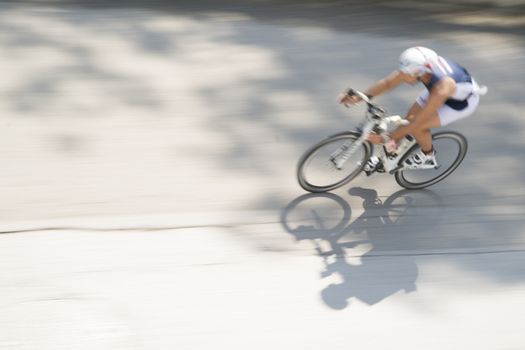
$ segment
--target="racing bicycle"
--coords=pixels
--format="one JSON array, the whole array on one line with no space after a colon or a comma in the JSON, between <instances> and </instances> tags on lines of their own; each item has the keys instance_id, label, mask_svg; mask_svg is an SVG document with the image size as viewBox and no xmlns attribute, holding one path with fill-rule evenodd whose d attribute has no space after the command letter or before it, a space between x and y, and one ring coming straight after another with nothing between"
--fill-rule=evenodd
<instances>
[{"instance_id":1,"label":"racing bicycle","mask_svg":"<svg viewBox=\"0 0 525 350\"><path fill-rule=\"evenodd\" d=\"M373 145L368 141L368 137L372 132L382 135L393 127L409 124L409 121L397 115L389 115L383 108L372 102L364 93L350 88L348 94L360 97L367 105L364 121L355 130L342 132L328 137L312 146L303 154L298 163L297 170L297 178L300 185L304 190L315 193L331 191L347 184L362 172L370 158L376 156L379 160L376 170L392 174L399 185L407 189L422 189L435 184L449 176L462 162L466 154L468 145L465 137L461 133L450 131L441 131L432 134L432 142L437 155L437 165L422 165L415 169L404 164L406 159L419 150L419 146L410 134L402 139L395 151L389 152L383 144Z\"/></svg>"}]
</instances>

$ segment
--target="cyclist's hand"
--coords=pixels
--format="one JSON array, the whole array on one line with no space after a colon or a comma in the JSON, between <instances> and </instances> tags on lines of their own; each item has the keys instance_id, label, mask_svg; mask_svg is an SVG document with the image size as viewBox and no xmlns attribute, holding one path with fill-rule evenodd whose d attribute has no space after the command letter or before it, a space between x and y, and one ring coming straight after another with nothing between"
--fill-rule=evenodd
<instances>
[{"instance_id":1,"label":"cyclist's hand","mask_svg":"<svg viewBox=\"0 0 525 350\"><path fill-rule=\"evenodd\" d=\"M345 105L347 108L351 106L349 105L354 105L358 103L361 99L357 96L353 95L354 96L349 96L346 91L344 91L340 93L338 97L338 102L341 104Z\"/></svg>"}]
</instances>

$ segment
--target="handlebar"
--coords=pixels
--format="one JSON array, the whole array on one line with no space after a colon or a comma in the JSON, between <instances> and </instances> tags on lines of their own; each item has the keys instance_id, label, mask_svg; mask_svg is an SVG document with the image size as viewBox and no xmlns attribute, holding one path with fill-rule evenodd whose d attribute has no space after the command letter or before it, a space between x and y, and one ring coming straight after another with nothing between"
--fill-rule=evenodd
<instances>
[{"instance_id":1,"label":"handlebar","mask_svg":"<svg viewBox=\"0 0 525 350\"><path fill-rule=\"evenodd\" d=\"M350 96L357 96L367 103L368 107L368 112L372 118L378 121L381 121L379 125L380 129L387 130L389 124L392 124L396 126L407 125L409 124L409 121L397 115L388 115L386 111L371 101L371 97L360 91L351 88L346 92Z\"/></svg>"},{"instance_id":2,"label":"handlebar","mask_svg":"<svg viewBox=\"0 0 525 350\"><path fill-rule=\"evenodd\" d=\"M378 116L383 117L385 116L386 112L385 110L372 102L370 97L364 93L360 91L350 88L347 92L348 97L349 96L358 96L359 98L367 103L369 112Z\"/></svg>"},{"instance_id":3,"label":"handlebar","mask_svg":"<svg viewBox=\"0 0 525 350\"><path fill-rule=\"evenodd\" d=\"M364 93L354 89L351 88L347 91L347 95L352 96L357 96L367 103L368 104L372 104L372 103L369 97L365 94Z\"/></svg>"}]
</instances>

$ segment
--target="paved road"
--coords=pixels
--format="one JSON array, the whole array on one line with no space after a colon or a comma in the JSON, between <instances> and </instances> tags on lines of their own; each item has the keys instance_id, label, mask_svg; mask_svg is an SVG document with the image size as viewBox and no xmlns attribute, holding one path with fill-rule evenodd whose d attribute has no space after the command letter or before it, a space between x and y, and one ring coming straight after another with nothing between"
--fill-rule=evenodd
<instances>
[{"instance_id":1,"label":"paved road","mask_svg":"<svg viewBox=\"0 0 525 350\"><path fill-rule=\"evenodd\" d=\"M0 349L180 349L365 347L381 349L396 344L407 349L519 349L525 346L522 334L525 281L525 194L521 156L525 150L522 88L525 54L523 5L513 0L488 8L473 2L434 4L422 2L416 7L397 2L354 3L334 2L244 3L226 0L219 2L125 2L72 4L67 1L0 2L0 121L3 131L0 146L2 202L0 206ZM294 182L294 164L305 148L326 135L353 126L362 115L362 108L347 110L334 103L338 91L349 85L362 89L395 67L400 50L421 43L465 64L490 90L474 116L453 126L470 139L468 158L454 175L426 191L404 191L388 175L358 178L354 183L329 195L309 195ZM421 88L404 87L378 100L394 113L403 113Z\"/></svg>"}]
</instances>

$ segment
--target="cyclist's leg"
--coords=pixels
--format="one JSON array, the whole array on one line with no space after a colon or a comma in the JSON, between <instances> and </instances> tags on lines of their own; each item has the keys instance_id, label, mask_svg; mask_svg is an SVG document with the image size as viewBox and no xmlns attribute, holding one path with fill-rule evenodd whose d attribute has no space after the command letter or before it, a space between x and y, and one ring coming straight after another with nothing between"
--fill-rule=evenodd
<instances>
[{"instance_id":1,"label":"cyclist's leg","mask_svg":"<svg viewBox=\"0 0 525 350\"><path fill-rule=\"evenodd\" d=\"M421 116L413 120L410 125L412 125L412 129L409 133L414 137L424 153L428 153L432 151L432 140L431 129L441 127L441 122L438 113L434 113L433 115L427 116Z\"/></svg>"},{"instance_id":2,"label":"cyclist's leg","mask_svg":"<svg viewBox=\"0 0 525 350\"><path fill-rule=\"evenodd\" d=\"M458 110L454 109L447 105L441 106L436 113L430 116L420 116L416 117L426 102L428 97L428 92L424 91L418 98L408 111L406 117L411 123L406 126L398 128L391 133L391 138L398 141L406 135L411 134L414 136L417 142L421 147L423 151L428 152L432 149L432 138L430 130L436 128L447 125L458 120L468 117L475 111L479 103L479 95L472 95L467 99L468 105L464 109Z\"/></svg>"},{"instance_id":3,"label":"cyclist's leg","mask_svg":"<svg viewBox=\"0 0 525 350\"><path fill-rule=\"evenodd\" d=\"M436 164L435 155L435 151L433 151L431 129L447 125L456 121L470 116L475 110L479 103L479 96L473 95L468 98L467 102L467 106L459 110L446 105L441 106L435 114L431 116L425 116L417 115L417 111L421 110L414 106L410 109L418 116L413 116L411 124L414 127L410 133L415 137L417 142L420 146L423 153L415 154L410 161L406 160L409 165L420 164L422 160L431 164ZM417 103L421 109L427 99L418 99Z\"/></svg>"},{"instance_id":4,"label":"cyclist's leg","mask_svg":"<svg viewBox=\"0 0 525 350\"><path fill-rule=\"evenodd\" d=\"M415 101L406 114L405 119L409 120L411 122L413 121L415 116L422 108L422 106L416 102Z\"/></svg>"},{"instance_id":5,"label":"cyclist's leg","mask_svg":"<svg viewBox=\"0 0 525 350\"><path fill-rule=\"evenodd\" d=\"M409 110L406 117L411 122L409 125L398 128L391 133L391 138L397 141L403 138L405 135L410 134L415 137L416 140L423 150L428 152L432 150L432 139L430 129L440 127L441 123L438 113L428 116L417 115L422 108L423 103L418 100Z\"/></svg>"}]
</instances>

